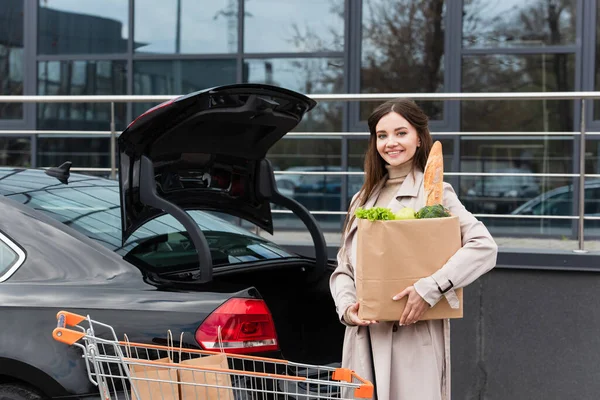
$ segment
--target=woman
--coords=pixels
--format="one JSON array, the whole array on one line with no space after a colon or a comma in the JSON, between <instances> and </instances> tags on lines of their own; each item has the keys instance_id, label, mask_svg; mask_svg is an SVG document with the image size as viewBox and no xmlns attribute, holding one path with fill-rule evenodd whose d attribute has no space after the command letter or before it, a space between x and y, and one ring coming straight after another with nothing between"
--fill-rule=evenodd
<instances>
[{"instance_id":1,"label":"woman","mask_svg":"<svg viewBox=\"0 0 600 400\"><path fill-rule=\"evenodd\" d=\"M485 226L463 207L451 186L444 182L444 206L461 221L462 248L437 272L400 291L393 299L408 298L407 306L396 322L362 321L358 316L358 305L354 280L356 253L356 235L357 225L353 214L357 207L389 207L395 212L405 206L417 210L425 205L423 173L432 144L427 117L413 101L400 99L386 102L373 111L368 121L370 137L365 159L365 183L352 200L342 235L342 244L338 254L338 266L330 279L330 287L340 320L347 326L344 340L342 366L354 370L361 376L374 382L377 400L400 400L409 399L432 400L450 400L450 333L448 320L418 321L424 312L439 301L456 301L455 288L464 287L495 266L497 253L497 246Z\"/></svg>"}]
</instances>

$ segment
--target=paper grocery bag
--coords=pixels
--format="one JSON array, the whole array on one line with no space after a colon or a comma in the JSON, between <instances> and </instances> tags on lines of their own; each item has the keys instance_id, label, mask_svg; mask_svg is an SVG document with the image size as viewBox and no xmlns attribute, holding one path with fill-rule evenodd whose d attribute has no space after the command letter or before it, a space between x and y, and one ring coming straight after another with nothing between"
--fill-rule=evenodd
<instances>
[{"instance_id":1,"label":"paper grocery bag","mask_svg":"<svg viewBox=\"0 0 600 400\"><path fill-rule=\"evenodd\" d=\"M179 369L180 393L181 400L234 400L231 378L229 374L199 369L189 370ZM229 370L226 353L217 355L205 356L188 360L184 360L179 363L184 366L203 367L214 368L224 370ZM209 385L205 386L194 385L194 384Z\"/></svg>"},{"instance_id":2,"label":"paper grocery bag","mask_svg":"<svg viewBox=\"0 0 600 400\"><path fill-rule=\"evenodd\" d=\"M177 371L173 366L172 368L146 365L136 365L130 364L131 384L132 384L131 393L132 400L179 400L179 396ZM164 363L172 363L171 358L164 358L153 361ZM137 391L139 398L134 393L133 385ZM166 382L156 382L152 380L168 381Z\"/></svg>"},{"instance_id":3,"label":"paper grocery bag","mask_svg":"<svg viewBox=\"0 0 600 400\"><path fill-rule=\"evenodd\" d=\"M391 298L420 279L431 275L438 270L460 249L462 244L459 217L453 216L444 218L380 221L358 220L356 274L356 286L359 305L359 318L366 320L389 321L398 321L402 315L407 299L395 301ZM458 309L452 309L444 296L436 305L426 311L421 320L456 318L463 318L463 296L462 289L454 289L461 305Z\"/></svg>"}]
</instances>

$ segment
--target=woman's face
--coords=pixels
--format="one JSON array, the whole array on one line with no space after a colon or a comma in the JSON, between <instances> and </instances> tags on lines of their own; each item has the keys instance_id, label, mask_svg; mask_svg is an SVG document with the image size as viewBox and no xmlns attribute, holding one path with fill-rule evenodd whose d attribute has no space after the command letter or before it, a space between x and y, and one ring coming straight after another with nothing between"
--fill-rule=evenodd
<instances>
[{"instance_id":1,"label":"woman's face","mask_svg":"<svg viewBox=\"0 0 600 400\"><path fill-rule=\"evenodd\" d=\"M395 112L390 112L379 120L376 126L376 133L377 139L376 144L378 152L385 162L392 166L398 166L413 159L420 142L416 129L405 119L399 114Z\"/></svg>"}]
</instances>

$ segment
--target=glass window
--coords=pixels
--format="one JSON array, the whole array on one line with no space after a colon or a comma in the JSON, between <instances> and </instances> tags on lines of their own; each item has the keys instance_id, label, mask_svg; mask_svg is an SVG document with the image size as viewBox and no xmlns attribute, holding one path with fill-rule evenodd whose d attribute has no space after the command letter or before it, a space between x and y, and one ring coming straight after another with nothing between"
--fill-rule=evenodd
<instances>
[{"instance_id":1,"label":"glass window","mask_svg":"<svg viewBox=\"0 0 600 400\"><path fill-rule=\"evenodd\" d=\"M585 172L587 174L600 174L600 141L596 138L588 138L586 141L586 155L585 159L586 163Z\"/></svg>"},{"instance_id":2,"label":"glass window","mask_svg":"<svg viewBox=\"0 0 600 400\"><path fill-rule=\"evenodd\" d=\"M43 95L119 95L126 94L126 62L122 61L43 61L38 63L38 94ZM37 105L38 113L38 129L73 130L108 130L110 126L111 111L108 103L41 103ZM115 113L117 129L124 129L126 122L126 109L124 103L115 103Z\"/></svg>"},{"instance_id":3,"label":"glass window","mask_svg":"<svg viewBox=\"0 0 600 400\"><path fill-rule=\"evenodd\" d=\"M284 59L247 59L244 63L244 81L252 83L264 83L284 87L304 94L343 93L343 60L339 58L286 58ZM295 131L309 131L313 132L326 131L340 132L342 127L343 108L341 102L321 102L306 115Z\"/></svg>"},{"instance_id":4,"label":"glass window","mask_svg":"<svg viewBox=\"0 0 600 400\"><path fill-rule=\"evenodd\" d=\"M120 0L75 1L69 0L40 0L38 11L38 54L106 54L123 53L127 52L128 30L128 2Z\"/></svg>"},{"instance_id":5,"label":"glass window","mask_svg":"<svg viewBox=\"0 0 600 400\"><path fill-rule=\"evenodd\" d=\"M366 93L435 93L444 91L444 20L446 12L446 5L444 0L416 3L411 0L363 0L363 7L361 71L360 70L361 92ZM433 121L443 119L443 102L418 102ZM371 111L379 104L375 102L365 102L361 107L361 120L366 120Z\"/></svg>"},{"instance_id":6,"label":"glass window","mask_svg":"<svg viewBox=\"0 0 600 400\"><path fill-rule=\"evenodd\" d=\"M596 25L596 38L595 61L595 90L600 92L600 3L597 4ZM600 100L594 100L594 120L600 120Z\"/></svg>"},{"instance_id":7,"label":"glass window","mask_svg":"<svg viewBox=\"0 0 600 400\"><path fill-rule=\"evenodd\" d=\"M23 72L24 68L23 49L23 36L24 32L23 23L23 1L16 0L3 4L0 8L0 95L23 95ZM5 119L23 119L23 105L18 103L0 103L0 120Z\"/></svg>"},{"instance_id":8,"label":"glass window","mask_svg":"<svg viewBox=\"0 0 600 400\"><path fill-rule=\"evenodd\" d=\"M47 167L58 166L62 164L66 161L72 161L73 167L108 168L110 165L110 139L105 137L83 137L38 137L37 165L40 167ZM110 172L99 172L93 174L98 175L108 176Z\"/></svg>"},{"instance_id":9,"label":"glass window","mask_svg":"<svg viewBox=\"0 0 600 400\"><path fill-rule=\"evenodd\" d=\"M237 61L233 59L226 59L222 60L195 60L139 61L134 62L134 95L176 95L185 94L216 86L231 84L236 82ZM134 107L134 116L139 115L156 104L136 103Z\"/></svg>"},{"instance_id":10,"label":"glass window","mask_svg":"<svg viewBox=\"0 0 600 400\"><path fill-rule=\"evenodd\" d=\"M332 172L341 171L341 140L337 138L330 139L296 138L290 137L279 141L271 148L267 156L273 165L275 171L275 177L278 188L281 193L298 201L311 211L320 210L331 210L336 211L340 210L341 198L341 185L342 179L340 175L303 175L304 172L317 173L328 171ZM279 217L291 220L296 217L288 214ZM278 175L277 171L282 171L287 173Z\"/></svg>"},{"instance_id":11,"label":"glass window","mask_svg":"<svg viewBox=\"0 0 600 400\"><path fill-rule=\"evenodd\" d=\"M502 2L491 0L464 0L463 13L463 47L521 47L575 44L576 30L576 14L577 0L534 0L519 2L508 1Z\"/></svg>"},{"instance_id":12,"label":"glass window","mask_svg":"<svg viewBox=\"0 0 600 400\"><path fill-rule=\"evenodd\" d=\"M335 166L339 167L341 164L341 141L339 138L327 139L289 137L281 140L274 144L269 151L267 155L275 170L302 169L311 169Z\"/></svg>"},{"instance_id":13,"label":"glass window","mask_svg":"<svg viewBox=\"0 0 600 400\"><path fill-rule=\"evenodd\" d=\"M462 65L462 92L521 92L572 91L574 87L575 71L575 58L573 54L540 54L536 55L483 55L463 56ZM551 101L547 100L536 101L526 100L520 101L513 100L509 101L461 101L461 126L464 131L573 131L573 102L568 100Z\"/></svg>"},{"instance_id":14,"label":"glass window","mask_svg":"<svg viewBox=\"0 0 600 400\"><path fill-rule=\"evenodd\" d=\"M31 167L31 142L30 138L0 137L0 165L6 166L27 167Z\"/></svg>"},{"instance_id":15,"label":"glass window","mask_svg":"<svg viewBox=\"0 0 600 400\"><path fill-rule=\"evenodd\" d=\"M238 0L182 0L172 1L152 0L134 1L135 8L134 13L134 47L136 52L143 53L177 54L184 53L232 53L238 51Z\"/></svg>"},{"instance_id":16,"label":"glass window","mask_svg":"<svg viewBox=\"0 0 600 400\"><path fill-rule=\"evenodd\" d=\"M252 53L263 52L291 52L344 51L344 0L289 0L285 1L277 0L245 0L244 43L244 51Z\"/></svg>"},{"instance_id":17,"label":"glass window","mask_svg":"<svg viewBox=\"0 0 600 400\"><path fill-rule=\"evenodd\" d=\"M531 199L571 182L571 178L533 177L515 176L511 174L551 173L573 173L573 161L571 157L573 150L573 141L571 137L524 137L488 137L484 138L466 137L461 138L461 172L478 172L508 174L504 176L486 176L460 177L460 195L468 209L473 212L507 214Z\"/></svg>"},{"instance_id":18,"label":"glass window","mask_svg":"<svg viewBox=\"0 0 600 400\"><path fill-rule=\"evenodd\" d=\"M24 252L20 249L4 235L0 232L0 282L2 282L9 278L24 260Z\"/></svg>"}]
</instances>

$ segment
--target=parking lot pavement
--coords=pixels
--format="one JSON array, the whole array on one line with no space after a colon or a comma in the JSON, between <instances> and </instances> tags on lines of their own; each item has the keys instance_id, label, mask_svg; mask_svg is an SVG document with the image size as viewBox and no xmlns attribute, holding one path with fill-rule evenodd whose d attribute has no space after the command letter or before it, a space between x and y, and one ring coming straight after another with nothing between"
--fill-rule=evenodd
<instances>
[{"instance_id":1,"label":"parking lot pavement","mask_svg":"<svg viewBox=\"0 0 600 400\"><path fill-rule=\"evenodd\" d=\"M520 237L513 237L493 236L496 242L500 248L511 249L528 249L560 251L572 251L578 248L578 241L569 239L528 238ZM310 245L312 241L308 231L282 231L280 230L271 235L263 231L259 232L260 235L279 244L286 245ZM340 234L336 232L323 232L328 246L339 246L340 242ZM600 240L586 240L584 244L589 253L598 253L600 256Z\"/></svg>"}]
</instances>

